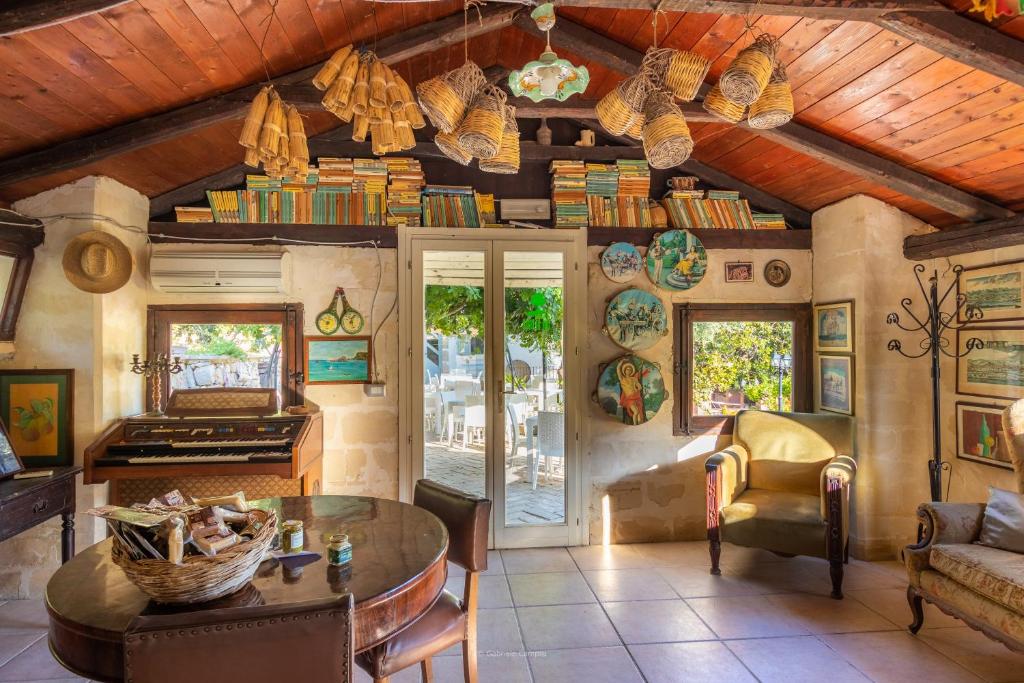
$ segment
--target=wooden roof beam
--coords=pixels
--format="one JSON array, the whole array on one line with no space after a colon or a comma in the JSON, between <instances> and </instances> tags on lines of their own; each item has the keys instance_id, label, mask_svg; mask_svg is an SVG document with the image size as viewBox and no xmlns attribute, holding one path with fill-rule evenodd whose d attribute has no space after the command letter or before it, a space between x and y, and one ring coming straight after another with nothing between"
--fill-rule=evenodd
<instances>
[{"instance_id":1,"label":"wooden roof beam","mask_svg":"<svg viewBox=\"0 0 1024 683\"><path fill-rule=\"evenodd\" d=\"M130 0L13 0L0 9L0 36L11 35L59 24L107 10L132 1Z\"/></svg>"},{"instance_id":2,"label":"wooden roof beam","mask_svg":"<svg viewBox=\"0 0 1024 683\"><path fill-rule=\"evenodd\" d=\"M923 235L911 235L904 239L904 258L918 261L994 249L1024 245L1024 215L1016 215L1011 218L980 223L962 225Z\"/></svg>"},{"instance_id":3,"label":"wooden roof beam","mask_svg":"<svg viewBox=\"0 0 1024 683\"><path fill-rule=\"evenodd\" d=\"M660 2L649 0L557 0L556 5L593 8L652 10L659 7L666 11L740 15L747 14L786 16L795 16L816 19L830 19L872 21L882 13L900 10L910 10L926 12L953 12L940 3L929 0L905 0L900 2L885 0L799 0L781 1L759 0L733 0L727 1L705 0L664 0Z\"/></svg>"}]
</instances>

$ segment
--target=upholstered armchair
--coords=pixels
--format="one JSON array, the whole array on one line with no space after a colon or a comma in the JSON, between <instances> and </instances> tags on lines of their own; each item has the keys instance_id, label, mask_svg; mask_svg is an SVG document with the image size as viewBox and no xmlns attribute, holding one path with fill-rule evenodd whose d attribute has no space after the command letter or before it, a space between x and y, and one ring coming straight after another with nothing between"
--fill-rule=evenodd
<instances>
[{"instance_id":1,"label":"upholstered armchair","mask_svg":"<svg viewBox=\"0 0 1024 683\"><path fill-rule=\"evenodd\" d=\"M843 566L847 558L849 493L856 471L853 419L842 415L756 411L739 412L735 418L733 445L709 457L705 462L707 481L707 524L712 574L720 574L719 564L722 540L741 546L762 548L784 556L804 555L829 559L833 598L842 599Z\"/></svg>"}]
</instances>

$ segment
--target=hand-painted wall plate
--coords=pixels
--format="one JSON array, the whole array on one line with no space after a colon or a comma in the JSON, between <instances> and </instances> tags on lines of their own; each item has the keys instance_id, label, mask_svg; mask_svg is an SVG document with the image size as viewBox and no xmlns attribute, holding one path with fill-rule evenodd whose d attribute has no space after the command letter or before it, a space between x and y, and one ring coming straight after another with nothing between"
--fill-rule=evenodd
<instances>
[{"instance_id":1,"label":"hand-painted wall plate","mask_svg":"<svg viewBox=\"0 0 1024 683\"><path fill-rule=\"evenodd\" d=\"M601 267L604 274L609 280L618 283L625 283L633 279L642 268L643 259L636 247L630 243L622 242L616 242L606 248L601 257Z\"/></svg>"},{"instance_id":2,"label":"hand-painted wall plate","mask_svg":"<svg viewBox=\"0 0 1024 683\"><path fill-rule=\"evenodd\" d=\"M692 288L702 280L707 268L707 256L703 245L693 234L686 230L672 230L656 235L648 249L646 261L648 276L657 286L668 290L683 291Z\"/></svg>"},{"instance_id":3,"label":"hand-painted wall plate","mask_svg":"<svg viewBox=\"0 0 1024 683\"><path fill-rule=\"evenodd\" d=\"M627 355L619 358L606 366L600 375L596 395L597 402L608 415L627 425L633 426L642 424L654 418L668 396L659 366L634 355Z\"/></svg>"},{"instance_id":4,"label":"hand-painted wall plate","mask_svg":"<svg viewBox=\"0 0 1024 683\"><path fill-rule=\"evenodd\" d=\"M659 297L649 292L638 289L629 289L618 294L609 303L606 309L605 332L617 344L629 350L637 351L646 349L652 346L668 333L668 324L666 310Z\"/></svg>"}]
</instances>

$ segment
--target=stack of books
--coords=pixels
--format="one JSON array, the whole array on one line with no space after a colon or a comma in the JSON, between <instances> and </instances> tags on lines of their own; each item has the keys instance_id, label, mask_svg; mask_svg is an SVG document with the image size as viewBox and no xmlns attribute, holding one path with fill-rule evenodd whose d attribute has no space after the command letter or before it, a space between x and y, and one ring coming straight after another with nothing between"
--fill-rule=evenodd
<instances>
[{"instance_id":1,"label":"stack of books","mask_svg":"<svg viewBox=\"0 0 1024 683\"><path fill-rule=\"evenodd\" d=\"M422 211L420 199L421 192L425 184L425 179L420 162L412 158L402 157L386 157L382 160L386 163L388 179L387 194L387 225L392 226L404 225L418 228L422 223Z\"/></svg>"},{"instance_id":2,"label":"stack of books","mask_svg":"<svg viewBox=\"0 0 1024 683\"><path fill-rule=\"evenodd\" d=\"M483 194L477 193L476 196L477 207L482 227L502 227L497 221L495 199L493 194Z\"/></svg>"},{"instance_id":3,"label":"stack of books","mask_svg":"<svg viewBox=\"0 0 1024 683\"><path fill-rule=\"evenodd\" d=\"M552 175L552 200L554 211L554 228L588 226L587 192L588 184L587 165L582 162L567 160L552 160L549 170Z\"/></svg>"},{"instance_id":4,"label":"stack of books","mask_svg":"<svg viewBox=\"0 0 1024 683\"><path fill-rule=\"evenodd\" d=\"M747 200L741 198L738 192L722 190L709 190L671 190L664 195L662 203L668 213L672 225L677 228L687 228L760 229L752 214Z\"/></svg>"},{"instance_id":5,"label":"stack of books","mask_svg":"<svg viewBox=\"0 0 1024 683\"><path fill-rule=\"evenodd\" d=\"M617 195L622 196L649 198L650 193L650 184L651 178L649 166L647 160L627 160L623 159L616 162L618 170L618 184Z\"/></svg>"},{"instance_id":6,"label":"stack of books","mask_svg":"<svg viewBox=\"0 0 1024 683\"><path fill-rule=\"evenodd\" d=\"M176 218L177 222L184 223L192 223L213 222L213 210L209 207L175 207Z\"/></svg>"},{"instance_id":7,"label":"stack of books","mask_svg":"<svg viewBox=\"0 0 1024 683\"><path fill-rule=\"evenodd\" d=\"M422 199L422 218L424 226L433 227L481 227L481 223L474 190L468 186L427 185L423 188Z\"/></svg>"},{"instance_id":8,"label":"stack of books","mask_svg":"<svg viewBox=\"0 0 1024 683\"><path fill-rule=\"evenodd\" d=\"M607 197L612 197L618 194L619 174L618 167L614 164L586 163L586 191L588 195Z\"/></svg>"},{"instance_id":9,"label":"stack of books","mask_svg":"<svg viewBox=\"0 0 1024 683\"><path fill-rule=\"evenodd\" d=\"M587 164L587 200L590 225L602 227L651 227L651 222L648 197L650 190L650 170L646 160L619 160L614 164Z\"/></svg>"},{"instance_id":10,"label":"stack of books","mask_svg":"<svg viewBox=\"0 0 1024 683\"><path fill-rule=\"evenodd\" d=\"M752 217L755 229L788 229L783 214L752 213Z\"/></svg>"}]
</instances>

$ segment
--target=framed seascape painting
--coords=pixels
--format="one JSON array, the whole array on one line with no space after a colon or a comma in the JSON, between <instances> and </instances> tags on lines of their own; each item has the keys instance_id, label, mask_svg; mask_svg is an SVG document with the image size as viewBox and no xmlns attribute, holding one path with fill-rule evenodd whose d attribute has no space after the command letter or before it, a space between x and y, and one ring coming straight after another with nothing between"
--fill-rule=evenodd
<instances>
[{"instance_id":1,"label":"framed seascape painting","mask_svg":"<svg viewBox=\"0 0 1024 683\"><path fill-rule=\"evenodd\" d=\"M957 376L956 391L960 394L1012 400L1024 398L1024 327L967 327L957 331L957 349L963 356L957 358ZM967 351L968 340L978 338L984 346Z\"/></svg>"},{"instance_id":2,"label":"framed seascape painting","mask_svg":"<svg viewBox=\"0 0 1024 683\"><path fill-rule=\"evenodd\" d=\"M342 338L330 337L306 336L305 341L306 373L305 385L328 384L363 384L369 382L372 365L371 337L367 336Z\"/></svg>"},{"instance_id":3,"label":"framed seascape painting","mask_svg":"<svg viewBox=\"0 0 1024 683\"><path fill-rule=\"evenodd\" d=\"M1024 260L976 268L965 268L961 275L958 286L958 293L966 297L966 305L959 310L960 322L966 322L966 311L969 306L976 306L983 312L983 318L979 322L995 322L1024 319Z\"/></svg>"},{"instance_id":4,"label":"framed seascape painting","mask_svg":"<svg viewBox=\"0 0 1024 683\"><path fill-rule=\"evenodd\" d=\"M821 410L850 415L854 414L854 375L853 358L849 356L834 356L818 355L817 360L815 383L816 387L816 407Z\"/></svg>"},{"instance_id":5,"label":"framed seascape painting","mask_svg":"<svg viewBox=\"0 0 1024 683\"><path fill-rule=\"evenodd\" d=\"M854 353L854 304L851 300L832 303L814 305L814 351L818 352L839 353Z\"/></svg>"},{"instance_id":6,"label":"framed seascape painting","mask_svg":"<svg viewBox=\"0 0 1024 683\"><path fill-rule=\"evenodd\" d=\"M26 467L72 466L74 458L73 423L74 369L61 370L0 370L0 417L6 430L10 446L19 456Z\"/></svg>"},{"instance_id":7,"label":"framed seascape painting","mask_svg":"<svg viewBox=\"0 0 1024 683\"><path fill-rule=\"evenodd\" d=\"M962 402L956 402L957 456L962 459L974 461L1013 470L1002 423L1003 406L985 405Z\"/></svg>"}]
</instances>

